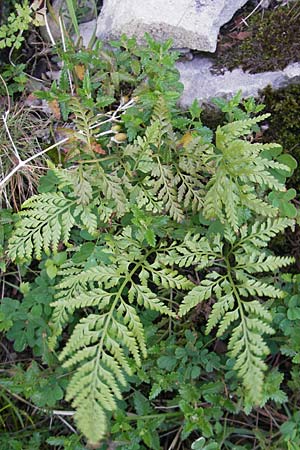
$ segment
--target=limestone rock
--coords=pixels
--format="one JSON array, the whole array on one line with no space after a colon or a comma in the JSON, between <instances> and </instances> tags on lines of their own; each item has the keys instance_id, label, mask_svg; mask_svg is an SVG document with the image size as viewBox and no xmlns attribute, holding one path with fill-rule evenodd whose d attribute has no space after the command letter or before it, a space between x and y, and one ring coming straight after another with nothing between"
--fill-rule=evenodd
<instances>
[{"instance_id":1,"label":"limestone rock","mask_svg":"<svg viewBox=\"0 0 300 450\"><path fill-rule=\"evenodd\" d=\"M275 90L293 83L300 83L300 62L291 64L282 71L266 72L262 73L252 74L245 72L241 69L235 69L232 71L225 71L225 73L220 75L214 74L210 71L213 65L213 60L210 58L204 58L197 56L191 61L187 61L177 62L177 67L180 73L181 81L184 85L184 91L179 104L184 108L188 107L196 97L201 103L208 101L214 97L218 97L231 98L237 91L242 90L243 97L256 96L260 90L264 89L267 85L271 85Z\"/></svg>"},{"instance_id":2,"label":"limestone rock","mask_svg":"<svg viewBox=\"0 0 300 450\"><path fill-rule=\"evenodd\" d=\"M123 34L136 37L139 43L143 42L145 32L149 33L156 39L162 41L172 37L174 47L185 47L202 51L214 52L217 44L217 37L221 26L229 21L237 10L245 4L248 0L149 0L145 1L139 0L105 0L98 20L96 36L102 40L117 39Z\"/></svg>"}]
</instances>

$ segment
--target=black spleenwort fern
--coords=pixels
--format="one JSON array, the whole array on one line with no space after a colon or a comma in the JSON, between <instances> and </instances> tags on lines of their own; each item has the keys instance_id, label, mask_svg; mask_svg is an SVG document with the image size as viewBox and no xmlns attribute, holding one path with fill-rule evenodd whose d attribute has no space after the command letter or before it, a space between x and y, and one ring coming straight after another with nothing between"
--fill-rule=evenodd
<instances>
[{"instance_id":1,"label":"black spleenwort fern","mask_svg":"<svg viewBox=\"0 0 300 450\"><path fill-rule=\"evenodd\" d=\"M266 249L271 238L293 224L292 220L278 217L280 212L267 201L268 190L283 191L286 187L273 175L274 170L289 171L286 166L263 155L277 145L252 144L247 138L253 125L265 119L267 115L227 124L217 129L214 143L209 143L195 131L186 145L181 145L181 136L173 130L170 111L161 97L154 109L151 122L142 136L138 136L132 144L114 149L115 153L103 162L99 155L93 163L83 160L67 169L53 169L60 191L37 195L24 204L19 223L10 242L9 256L14 260L24 261L58 252L60 244L68 245L70 257L61 270L51 323L53 333L49 345L54 348L76 310L80 318L60 355L64 367L72 370L66 398L74 405L78 427L92 441L102 440L107 430L107 412L115 411L128 377L148 354L140 309L150 309L171 317L184 316L200 302L211 299L213 304L206 331L216 330L218 336L228 335L228 352L235 361L235 368L244 385L246 401L251 404L259 404L266 365L263 359L269 352L263 336L272 333L271 316L262 301L268 298L280 298L284 293L265 275L291 263L293 258L272 256ZM222 223L221 231L210 237L194 233L187 235L183 241L160 238L160 233L151 228L152 221L164 215L169 215L169 227L173 228L200 211L206 219ZM72 230L86 230L98 240L102 239L105 258L92 264L85 259L78 263L72 257L76 248L72 243ZM74 110L79 128L76 133L91 152L93 148L89 129L95 125L94 117L81 111L82 107L75 101ZM160 298L161 288L181 292L183 300L177 312ZM200 285L195 285L181 273L182 268L196 270L200 276ZM100 238L102 226L105 230L105 237Z\"/></svg>"}]
</instances>

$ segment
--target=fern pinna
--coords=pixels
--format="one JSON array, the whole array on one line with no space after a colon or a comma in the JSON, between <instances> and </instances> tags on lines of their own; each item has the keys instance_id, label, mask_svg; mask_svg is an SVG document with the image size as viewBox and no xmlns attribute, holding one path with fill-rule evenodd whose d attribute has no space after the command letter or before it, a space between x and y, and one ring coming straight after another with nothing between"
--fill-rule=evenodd
<instances>
[{"instance_id":1,"label":"fern pinna","mask_svg":"<svg viewBox=\"0 0 300 450\"><path fill-rule=\"evenodd\" d=\"M72 370L66 398L73 403L79 428L93 442L101 440L107 431L107 415L115 410L129 375L133 373L148 352L141 313L143 309L150 309L178 320L201 302L210 299L213 305L206 329L207 334L217 329L217 336L228 336L228 353L235 361L235 368L244 385L245 401L247 405L260 404L265 365L263 359L269 351L263 336L272 333L271 316L263 302L266 298L281 298L283 293L266 274L292 263L292 257L274 257L267 248L270 239L293 224L293 220L280 217L280 211L268 201L268 192L285 191L284 178L289 172L289 168L275 159L279 146L253 143L248 139L254 125L265 119L267 115L229 123L216 130L215 142L198 128L191 129L188 141L184 141L181 133L172 127L173 115L161 97L153 111L152 118L144 133L127 145L110 144L106 155L93 154L93 135L87 128L95 129L95 121L91 114L85 114L78 102L74 106L78 138L85 143L88 156L77 159L83 148L75 149L76 163L65 169L52 169L56 192L46 192L33 197L24 204L19 223L11 240L9 253L13 260L25 261L34 256L39 259L66 246L69 257L59 273L56 300L53 304L51 348L60 343L62 334L75 315L77 322L59 357L66 369ZM163 301L171 292L183 300L177 312ZM193 225L192 220L199 213L205 220L206 226L215 225L215 232L206 234L205 226ZM86 255L82 238L78 239L78 229L87 234L93 248ZM201 282L197 286L185 276L189 270L196 270ZM183 240L178 239L181 227L190 231Z\"/></svg>"}]
</instances>

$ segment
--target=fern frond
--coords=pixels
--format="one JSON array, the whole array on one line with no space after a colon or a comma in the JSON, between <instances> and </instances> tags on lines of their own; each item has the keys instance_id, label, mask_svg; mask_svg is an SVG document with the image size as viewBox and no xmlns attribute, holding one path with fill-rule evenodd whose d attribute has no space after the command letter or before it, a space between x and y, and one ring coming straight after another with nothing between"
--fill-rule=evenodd
<instances>
[{"instance_id":1,"label":"fern frond","mask_svg":"<svg viewBox=\"0 0 300 450\"><path fill-rule=\"evenodd\" d=\"M117 175L113 174L108 174L103 170L99 170L98 175L103 195L109 200L113 200L116 206L116 211L118 216L121 216L127 210L128 206L128 201L122 187L122 183L120 179Z\"/></svg>"},{"instance_id":2,"label":"fern frond","mask_svg":"<svg viewBox=\"0 0 300 450\"><path fill-rule=\"evenodd\" d=\"M231 324L239 319L239 309L237 308L235 309L230 310L232 311L227 311L220 321L218 329L217 336L220 337L226 332ZM208 332L206 329L206 333Z\"/></svg>"},{"instance_id":3,"label":"fern frond","mask_svg":"<svg viewBox=\"0 0 300 450\"><path fill-rule=\"evenodd\" d=\"M158 201L155 193L153 192L152 187L153 183L150 181L150 177L146 177L143 179L143 183L136 184L131 191L131 199L132 203L135 203L139 205L139 208L145 208L146 211L150 211L154 213L158 213L163 211L164 206L162 201Z\"/></svg>"},{"instance_id":4,"label":"fern frond","mask_svg":"<svg viewBox=\"0 0 300 450\"><path fill-rule=\"evenodd\" d=\"M97 218L96 214L92 211L92 206L94 205L87 205L89 206L81 207L80 210L80 218L83 225L92 236L97 230ZM76 208L76 213L78 213L80 209Z\"/></svg>"},{"instance_id":5,"label":"fern frond","mask_svg":"<svg viewBox=\"0 0 300 450\"><path fill-rule=\"evenodd\" d=\"M199 177L186 174L180 171L178 171L174 178L174 185L176 185L178 194L178 203L183 205L186 210L190 205L193 212L200 211L203 205L204 191L204 185L200 182Z\"/></svg>"},{"instance_id":6,"label":"fern frond","mask_svg":"<svg viewBox=\"0 0 300 450\"><path fill-rule=\"evenodd\" d=\"M171 217L178 222L183 221L184 215L177 198L177 193L175 187L174 188L173 174L171 170L168 166L161 164L158 160L158 164L153 168L151 176L154 178L153 183L153 189L157 196L158 200L162 201L164 206L169 213Z\"/></svg>"},{"instance_id":7,"label":"fern frond","mask_svg":"<svg viewBox=\"0 0 300 450\"><path fill-rule=\"evenodd\" d=\"M65 295L65 291L70 296L73 294L69 291L83 287L85 290L90 282L95 282L103 284L107 289L117 285L120 280L120 272L113 266L98 265L85 270L77 271L74 274L64 278L57 287L60 293L59 295Z\"/></svg>"},{"instance_id":8,"label":"fern frond","mask_svg":"<svg viewBox=\"0 0 300 450\"><path fill-rule=\"evenodd\" d=\"M248 186L243 186L240 192L241 204L245 207L253 211L258 215L265 217L276 217L278 214L278 209L260 198L258 198L254 191L254 189Z\"/></svg>"},{"instance_id":9,"label":"fern frond","mask_svg":"<svg viewBox=\"0 0 300 450\"><path fill-rule=\"evenodd\" d=\"M134 238L130 227L126 227L109 245L109 251L116 251L109 266L103 264L85 269L67 262L60 272L63 278L57 287L58 291L53 307L52 324L54 335L51 342L52 346L75 310L88 310L89 314L78 322L59 357L66 369L75 369L67 389L67 398L76 410L76 417L83 433L92 441L97 441L104 436L106 429L106 411L114 411L117 407L116 400L122 398L121 391L127 383L125 376L133 374L134 366L141 366L141 358L147 355L143 325L134 304L174 317L175 315L148 286L148 280L152 285L153 281L149 276L141 275L145 285L136 284L132 278L143 272L152 273L152 277L158 276L154 263L150 266ZM165 269L156 281L169 287L186 288L188 281L172 269ZM88 409L92 411L92 417L85 417L83 412ZM99 419L99 426L96 430L91 422ZM149 272L140 268L149 265ZM133 263L134 267L129 273L129 268Z\"/></svg>"},{"instance_id":10,"label":"fern frond","mask_svg":"<svg viewBox=\"0 0 300 450\"><path fill-rule=\"evenodd\" d=\"M107 428L107 418L105 413L102 407L96 401L91 398L91 400L86 400L83 408L77 410L74 416L74 418L76 421L80 430L85 430L87 436L95 439L96 435L101 441L105 436L105 431ZM94 418L97 417L97 420Z\"/></svg>"},{"instance_id":11,"label":"fern frond","mask_svg":"<svg viewBox=\"0 0 300 450\"><path fill-rule=\"evenodd\" d=\"M240 271L235 271L236 275L239 280L242 280L238 287L237 287L241 295L246 297L251 296L258 295L256 296L264 297L268 296L274 298L280 298L284 296L284 292L270 284L259 281L261 280L251 279L247 278L245 273L241 273Z\"/></svg>"},{"instance_id":12,"label":"fern frond","mask_svg":"<svg viewBox=\"0 0 300 450\"><path fill-rule=\"evenodd\" d=\"M116 398L121 399L121 387L126 385L125 373L132 374L128 353L132 355L137 365L141 363L140 351L145 357L146 350L143 327L135 309L126 302L121 296L122 290L110 293L96 288L90 292L81 292L79 297L68 307L66 303L66 297L58 299L54 304L57 313L61 307L69 313L76 307L97 307L101 314L91 314L87 317L80 320L76 326L68 342L60 355L60 360L64 362L64 367L68 368L77 367L76 372L72 377L67 390L67 398L75 408L81 429L90 440L96 441L102 438L106 430L106 423L103 419L106 411L112 411L116 409ZM95 281L102 282L106 286L107 274L103 277L93 271L86 271L84 282L81 278L81 282L85 287L87 282ZM163 304L151 299L151 294L144 292L144 297L150 298L146 302L144 298L143 304L148 304L157 309L165 311ZM100 425L96 431L90 422L98 419L99 414ZM84 418L84 411L88 408L93 408L92 416ZM75 279L66 281L63 286L77 284Z\"/></svg>"},{"instance_id":13,"label":"fern frond","mask_svg":"<svg viewBox=\"0 0 300 450\"><path fill-rule=\"evenodd\" d=\"M72 97L69 103L69 106L75 116L73 121L77 129L75 135L79 140L85 143L84 151L94 156L94 152L92 146L93 137L97 132L97 127L96 127L98 120L93 111L87 108L81 104L80 100L76 97Z\"/></svg>"},{"instance_id":14,"label":"fern frond","mask_svg":"<svg viewBox=\"0 0 300 450\"><path fill-rule=\"evenodd\" d=\"M112 294L106 290L119 284L120 278L120 273L112 266L100 266L85 270L72 266L68 264L67 269L63 267L59 274L64 276L63 280L57 285L57 293L55 296L55 301L50 305L54 308L52 313L51 326L53 331L53 335L50 340L51 349L55 347L56 341L70 317L76 309L95 306L100 310L108 306L112 299ZM97 283L97 287L91 288L92 283Z\"/></svg>"},{"instance_id":15,"label":"fern frond","mask_svg":"<svg viewBox=\"0 0 300 450\"><path fill-rule=\"evenodd\" d=\"M67 400L72 401L72 405L76 408L76 415L79 419L81 428L88 439L94 442L102 439L106 431L105 411L113 411L117 407L115 399L121 399L121 392L120 387L126 384L124 373L132 374L128 358L125 353L125 348L133 352L137 363L139 363L138 352L138 344L131 331L114 317L114 304L108 313L101 316L91 314L86 318L82 319L75 328L69 341L60 356L60 360L64 361L64 367L70 368L76 365L77 369L69 384L67 390ZM85 415L87 409L91 409L89 417ZM91 425L92 420L98 424L96 428ZM121 345L119 339L121 335L124 340Z\"/></svg>"},{"instance_id":16,"label":"fern frond","mask_svg":"<svg viewBox=\"0 0 300 450\"><path fill-rule=\"evenodd\" d=\"M210 160L215 162L215 172L210 179L207 185L207 192L204 202L204 215L209 219L218 218L221 222L230 224L237 233L244 209L250 209L259 215L273 217L278 214L278 209L268 202L263 196L259 197L256 192L258 185L263 195L268 188L280 191L286 190L284 184L276 179L271 172L275 168L288 171L288 167L284 165L263 157L263 151L267 149L263 144L252 144L248 141L240 138L245 134L249 134L254 124L264 119L269 115L263 115L258 117L230 123L217 129L216 134L216 146ZM272 148L277 146L272 144Z\"/></svg>"},{"instance_id":17,"label":"fern frond","mask_svg":"<svg viewBox=\"0 0 300 450\"><path fill-rule=\"evenodd\" d=\"M121 298L121 302L117 310L117 314L122 316L125 324L128 328L133 334L136 338L143 355L145 357L147 356L147 352L144 334L143 326L139 317L135 309L130 305L125 302Z\"/></svg>"},{"instance_id":18,"label":"fern frond","mask_svg":"<svg viewBox=\"0 0 300 450\"><path fill-rule=\"evenodd\" d=\"M209 334L212 330L220 321L225 315L228 310L232 310L234 306L235 300L232 292L230 292L230 293L221 297L218 301L214 303L212 310L212 312L209 317L206 328L206 333Z\"/></svg>"},{"instance_id":19,"label":"fern frond","mask_svg":"<svg viewBox=\"0 0 300 450\"><path fill-rule=\"evenodd\" d=\"M171 122L171 114L169 109L163 97L161 95L157 101L153 109L152 118L151 122L159 124L160 138L162 141L166 137L169 145L173 143L174 148L175 146L176 138Z\"/></svg>"},{"instance_id":20,"label":"fern frond","mask_svg":"<svg viewBox=\"0 0 300 450\"><path fill-rule=\"evenodd\" d=\"M277 270L293 262L293 258L285 257L277 257L258 250L259 247L265 247L274 235L294 223L290 219L268 219L265 223L255 222L252 227L242 226L239 234L234 233L232 229L225 231L226 246L218 236L211 243L205 238L187 236L181 245L172 245L164 262L188 266L195 263L200 254L205 263L200 264L201 270L209 266L210 262L217 261L220 268L220 273L215 271L208 272L203 280L186 295L178 310L181 317L186 314L201 301L212 299L214 303L207 323L206 334L210 333L213 328L217 327L217 336L221 337L225 333L230 333L228 348L230 356L235 358L235 369L243 382L248 402L258 405L261 400L265 366L263 359L269 352L263 336L272 334L273 330L270 324L272 317L265 307L256 298L281 298L285 295L283 291L267 280L255 278L253 274Z\"/></svg>"},{"instance_id":21,"label":"fern frond","mask_svg":"<svg viewBox=\"0 0 300 450\"><path fill-rule=\"evenodd\" d=\"M64 291L56 296L56 300L51 305L53 308L52 319L51 323L53 332L53 336L51 339L51 348L54 348L57 336L61 333L66 323L69 321L70 317L76 309L91 307L97 307L98 310L101 310L108 306L112 299L112 295L111 293L99 288L94 288L87 293L83 287L67 291L67 296L65 291Z\"/></svg>"},{"instance_id":22,"label":"fern frond","mask_svg":"<svg viewBox=\"0 0 300 450\"><path fill-rule=\"evenodd\" d=\"M72 194L74 193L77 199L77 203L83 205L88 205L92 199L93 195L93 190L89 179L89 175L87 172L83 173L81 169L78 165L76 168L68 169L52 169L52 171L55 175L59 181L58 187L60 190L66 187L72 187Z\"/></svg>"},{"instance_id":23,"label":"fern frond","mask_svg":"<svg viewBox=\"0 0 300 450\"><path fill-rule=\"evenodd\" d=\"M9 243L9 256L14 260L30 260L34 254L37 259L41 259L43 250L48 254L52 251L56 254L60 240L67 244L69 239L71 230L75 222L75 219L72 212L75 204L73 200L68 199L61 193L47 193L38 195L32 197L23 204L23 209L19 215L21 219Z\"/></svg>"},{"instance_id":24,"label":"fern frond","mask_svg":"<svg viewBox=\"0 0 300 450\"><path fill-rule=\"evenodd\" d=\"M238 351L239 355L236 363L234 367L240 377L243 381L244 386L249 397L253 403L258 405L261 397L264 378L264 373L267 367L261 357L266 355L264 341L260 335L249 331L245 325L244 330L240 326L234 330L231 341L229 343L229 351L234 345ZM236 353L229 353L234 357Z\"/></svg>"}]
</instances>

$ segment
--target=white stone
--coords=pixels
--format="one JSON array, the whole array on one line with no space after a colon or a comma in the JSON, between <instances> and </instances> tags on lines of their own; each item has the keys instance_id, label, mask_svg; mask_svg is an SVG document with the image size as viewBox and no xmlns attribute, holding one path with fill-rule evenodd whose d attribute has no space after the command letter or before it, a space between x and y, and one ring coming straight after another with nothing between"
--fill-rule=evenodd
<instances>
[{"instance_id":1,"label":"white stone","mask_svg":"<svg viewBox=\"0 0 300 450\"><path fill-rule=\"evenodd\" d=\"M237 10L245 4L248 0L104 0L104 4L98 19L97 30L97 37L102 40L117 39L123 34L136 37L140 44L146 31L156 39L162 41L172 37L174 47L185 47L202 51L214 52L217 44L217 37L221 26L229 21Z\"/></svg>"},{"instance_id":2,"label":"white stone","mask_svg":"<svg viewBox=\"0 0 300 450\"><path fill-rule=\"evenodd\" d=\"M270 84L275 90L293 83L300 83L300 62L291 64L282 71L266 72L262 73L252 74L245 72L241 69L235 69L232 71L227 71L223 74L219 75L211 73L211 69L213 65L213 60L209 58L202 58L197 56L191 61L187 61L177 62L177 67L180 73L181 82L184 84L184 91L180 101L180 106L184 108L188 107L196 97L201 103L206 102L215 97L231 98L237 91L241 90L243 97L257 96L258 92Z\"/></svg>"}]
</instances>

